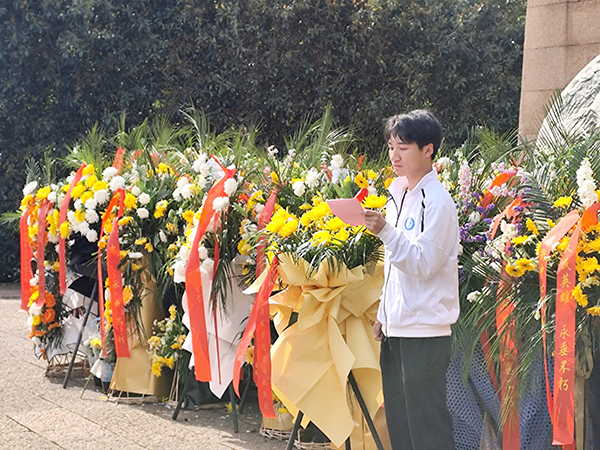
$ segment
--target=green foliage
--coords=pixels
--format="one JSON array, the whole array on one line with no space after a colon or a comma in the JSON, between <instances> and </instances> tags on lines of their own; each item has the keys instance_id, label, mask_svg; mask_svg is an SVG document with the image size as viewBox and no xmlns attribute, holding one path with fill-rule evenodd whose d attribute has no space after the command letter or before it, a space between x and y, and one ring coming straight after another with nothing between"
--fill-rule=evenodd
<instances>
[{"instance_id":1,"label":"green foliage","mask_svg":"<svg viewBox=\"0 0 600 450\"><path fill-rule=\"evenodd\" d=\"M429 107L443 119L449 147L462 142L468 129L482 124L502 133L517 125L525 4L525 0L354 0L280 1L250 0L198 1L180 0L78 0L8 0L0 6L0 204L0 213L16 209L25 179L25 161L29 156L39 160L49 148L54 159L65 155L68 146L99 122L109 135L124 127L122 113L126 111L129 128L159 113L174 121L181 120L181 108L192 103L206 112L217 131L260 123L262 138L280 147L307 115L319 116L329 103L340 125L352 128L362 138L361 149L373 155L381 152L381 122L386 116L417 107ZM15 249L0 248L0 267L7 266L4 255Z\"/></svg>"}]
</instances>

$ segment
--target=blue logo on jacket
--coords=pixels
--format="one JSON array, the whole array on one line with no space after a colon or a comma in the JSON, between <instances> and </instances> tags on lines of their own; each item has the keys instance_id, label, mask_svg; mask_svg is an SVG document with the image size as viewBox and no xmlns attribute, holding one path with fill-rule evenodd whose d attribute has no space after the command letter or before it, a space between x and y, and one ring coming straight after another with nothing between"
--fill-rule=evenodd
<instances>
[{"instance_id":1,"label":"blue logo on jacket","mask_svg":"<svg viewBox=\"0 0 600 450\"><path fill-rule=\"evenodd\" d=\"M411 230L413 229L415 225L415 220L412 218L410 217L405 220L405 229L407 230Z\"/></svg>"}]
</instances>

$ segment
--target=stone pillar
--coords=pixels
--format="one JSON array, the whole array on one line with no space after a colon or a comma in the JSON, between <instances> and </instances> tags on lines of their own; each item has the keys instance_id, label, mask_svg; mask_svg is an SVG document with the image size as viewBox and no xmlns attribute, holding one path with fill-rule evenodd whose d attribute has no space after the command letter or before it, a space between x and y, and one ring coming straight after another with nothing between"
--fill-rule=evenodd
<instances>
[{"instance_id":1,"label":"stone pillar","mask_svg":"<svg viewBox=\"0 0 600 450\"><path fill-rule=\"evenodd\" d=\"M535 138L545 115L545 109L554 93L563 89L579 71L600 53L600 0L528 0L526 17L519 127L519 133L522 139L531 140Z\"/></svg>"}]
</instances>

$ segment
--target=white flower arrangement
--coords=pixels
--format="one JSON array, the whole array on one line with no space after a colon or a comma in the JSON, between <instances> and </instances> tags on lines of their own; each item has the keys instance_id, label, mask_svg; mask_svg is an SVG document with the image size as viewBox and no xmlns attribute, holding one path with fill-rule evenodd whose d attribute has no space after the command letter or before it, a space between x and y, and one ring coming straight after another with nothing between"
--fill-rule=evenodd
<instances>
[{"instance_id":1,"label":"white flower arrangement","mask_svg":"<svg viewBox=\"0 0 600 450\"><path fill-rule=\"evenodd\" d=\"M119 171L115 168L113 167L109 167L103 170L103 180L106 181L110 181L118 172Z\"/></svg>"},{"instance_id":2,"label":"white flower arrangement","mask_svg":"<svg viewBox=\"0 0 600 450\"><path fill-rule=\"evenodd\" d=\"M125 179L121 176L115 176L111 178L113 179L110 179L109 186L111 190L113 192L120 188L124 188L125 186Z\"/></svg>"},{"instance_id":3,"label":"white flower arrangement","mask_svg":"<svg viewBox=\"0 0 600 450\"><path fill-rule=\"evenodd\" d=\"M292 184L292 188L295 195L299 197L304 195L306 190L306 187L303 181L299 180Z\"/></svg>"},{"instance_id":4,"label":"white flower arrangement","mask_svg":"<svg viewBox=\"0 0 600 450\"><path fill-rule=\"evenodd\" d=\"M598 201L598 196L596 193L596 184L593 178L593 171L588 158L584 158L582 161L580 166L576 173L577 177L578 190L577 192L584 208L587 208Z\"/></svg>"},{"instance_id":5,"label":"white flower arrangement","mask_svg":"<svg viewBox=\"0 0 600 450\"><path fill-rule=\"evenodd\" d=\"M138 196L138 200L141 205L147 205L150 201L151 200L149 194L145 193L142 193Z\"/></svg>"},{"instance_id":6,"label":"white flower arrangement","mask_svg":"<svg viewBox=\"0 0 600 450\"><path fill-rule=\"evenodd\" d=\"M147 219L149 216L149 212L147 208L141 207L136 210L136 212L139 218L143 219Z\"/></svg>"},{"instance_id":7,"label":"white flower arrangement","mask_svg":"<svg viewBox=\"0 0 600 450\"><path fill-rule=\"evenodd\" d=\"M36 191L38 184L38 182L36 181L32 181L24 186L23 191L23 196L27 196L32 194Z\"/></svg>"}]
</instances>

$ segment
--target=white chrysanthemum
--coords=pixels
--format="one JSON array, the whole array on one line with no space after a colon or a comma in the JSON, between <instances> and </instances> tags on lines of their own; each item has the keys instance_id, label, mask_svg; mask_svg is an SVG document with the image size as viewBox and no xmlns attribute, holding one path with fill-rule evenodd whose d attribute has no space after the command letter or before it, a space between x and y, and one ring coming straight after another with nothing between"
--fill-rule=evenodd
<instances>
[{"instance_id":1,"label":"white chrysanthemum","mask_svg":"<svg viewBox=\"0 0 600 450\"><path fill-rule=\"evenodd\" d=\"M181 194L181 187L180 189L179 187L174 190L173 194L172 194L175 201L179 202L183 200L183 198Z\"/></svg>"},{"instance_id":2,"label":"white chrysanthemum","mask_svg":"<svg viewBox=\"0 0 600 450\"><path fill-rule=\"evenodd\" d=\"M199 175L196 183L201 189L204 189L206 187L207 181L204 175Z\"/></svg>"},{"instance_id":3,"label":"white chrysanthemum","mask_svg":"<svg viewBox=\"0 0 600 450\"><path fill-rule=\"evenodd\" d=\"M79 225L79 232L83 235L85 235L90 229L89 224L88 222L84 220Z\"/></svg>"},{"instance_id":4,"label":"white chrysanthemum","mask_svg":"<svg viewBox=\"0 0 600 450\"><path fill-rule=\"evenodd\" d=\"M98 233L93 229L89 229L85 235L87 240L92 243L96 242L98 239Z\"/></svg>"},{"instance_id":5,"label":"white chrysanthemum","mask_svg":"<svg viewBox=\"0 0 600 450\"><path fill-rule=\"evenodd\" d=\"M479 212L475 211L473 211L469 216L468 221L475 224L481 220L481 216Z\"/></svg>"},{"instance_id":6,"label":"white chrysanthemum","mask_svg":"<svg viewBox=\"0 0 600 450\"><path fill-rule=\"evenodd\" d=\"M77 199L76 201L75 199L74 206L75 210L78 210L83 209L83 201L82 203L81 199Z\"/></svg>"},{"instance_id":7,"label":"white chrysanthemum","mask_svg":"<svg viewBox=\"0 0 600 450\"><path fill-rule=\"evenodd\" d=\"M480 294L480 292L478 291L473 291L467 295L467 300L472 303L479 300Z\"/></svg>"},{"instance_id":8,"label":"white chrysanthemum","mask_svg":"<svg viewBox=\"0 0 600 450\"><path fill-rule=\"evenodd\" d=\"M139 187L135 186L134 185L131 189L131 193L137 197L138 196L141 194L141 191Z\"/></svg>"},{"instance_id":9,"label":"white chrysanthemum","mask_svg":"<svg viewBox=\"0 0 600 450\"><path fill-rule=\"evenodd\" d=\"M138 200L139 201L141 205L145 205L149 203L151 199L150 200L150 196L146 193L143 193L139 195Z\"/></svg>"},{"instance_id":10,"label":"white chrysanthemum","mask_svg":"<svg viewBox=\"0 0 600 450\"><path fill-rule=\"evenodd\" d=\"M224 190L227 195L228 196L230 196L237 191L238 183L235 179L231 178L230 178L225 181L224 186Z\"/></svg>"},{"instance_id":11,"label":"white chrysanthemum","mask_svg":"<svg viewBox=\"0 0 600 450\"><path fill-rule=\"evenodd\" d=\"M260 214L264 208L264 205L260 203L257 203L254 208L256 214Z\"/></svg>"},{"instance_id":12,"label":"white chrysanthemum","mask_svg":"<svg viewBox=\"0 0 600 450\"><path fill-rule=\"evenodd\" d=\"M186 200L188 200L193 197L194 193L194 185L190 184L187 184L181 188L181 197Z\"/></svg>"},{"instance_id":13,"label":"white chrysanthemum","mask_svg":"<svg viewBox=\"0 0 600 450\"><path fill-rule=\"evenodd\" d=\"M99 216L97 212L93 209L86 209L85 218L87 222L91 223L95 223L99 221Z\"/></svg>"},{"instance_id":14,"label":"white chrysanthemum","mask_svg":"<svg viewBox=\"0 0 600 450\"><path fill-rule=\"evenodd\" d=\"M93 198L91 198L87 200L84 205L87 210L95 210L97 206L97 201Z\"/></svg>"},{"instance_id":15,"label":"white chrysanthemum","mask_svg":"<svg viewBox=\"0 0 600 450\"><path fill-rule=\"evenodd\" d=\"M177 182L177 187L182 188L190 183L188 178L186 177L181 177Z\"/></svg>"},{"instance_id":16,"label":"white chrysanthemum","mask_svg":"<svg viewBox=\"0 0 600 450\"><path fill-rule=\"evenodd\" d=\"M227 209L229 205L229 198L227 197L218 197L214 199L213 205L213 209L218 212L225 212Z\"/></svg>"},{"instance_id":17,"label":"white chrysanthemum","mask_svg":"<svg viewBox=\"0 0 600 450\"><path fill-rule=\"evenodd\" d=\"M138 217L140 217L141 219L145 219L149 217L149 213L148 209L141 207L143 208L139 208L136 210Z\"/></svg>"},{"instance_id":18,"label":"white chrysanthemum","mask_svg":"<svg viewBox=\"0 0 600 450\"><path fill-rule=\"evenodd\" d=\"M37 286L39 281L39 276L36 274L30 279L29 284L32 286Z\"/></svg>"},{"instance_id":19,"label":"white chrysanthemum","mask_svg":"<svg viewBox=\"0 0 600 450\"><path fill-rule=\"evenodd\" d=\"M125 179L121 176L116 175L118 176L115 176L110 180L109 185L110 188L113 192L120 188L124 188L125 184Z\"/></svg>"},{"instance_id":20,"label":"white chrysanthemum","mask_svg":"<svg viewBox=\"0 0 600 450\"><path fill-rule=\"evenodd\" d=\"M332 168L333 169L341 169L343 165L343 157L339 154L337 154L333 156L331 160L330 165Z\"/></svg>"},{"instance_id":21,"label":"white chrysanthemum","mask_svg":"<svg viewBox=\"0 0 600 450\"><path fill-rule=\"evenodd\" d=\"M588 158L584 158L582 161L580 166L576 173L577 174L578 194L584 208L588 208L593 204L598 201L598 197L596 193L596 184L593 178L593 171Z\"/></svg>"},{"instance_id":22,"label":"white chrysanthemum","mask_svg":"<svg viewBox=\"0 0 600 450\"><path fill-rule=\"evenodd\" d=\"M50 192L47 198L50 202L55 203L56 203L57 198L57 194L54 192Z\"/></svg>"},{"instance_id":23,"label":"white chrysanthemum","mask_svg":"<svg viewBox=\"0 0 600 450\"><path fill-rule=\"evenodd\" d=\"M94 200L96 200L97 204L102 204L106 202L110 199L110 195L108 191L106 189L102 189L97 191L94 193Z\"/></svg>"},{"instance_id":24,"label":"white chrysanthemum","mask_svg":"<svg viewBox=\"0 0 600 450\"><path fill-rule=\"evenodd\" d=\"M198 173L201 173L202 171L203 166L206 165L207 159L208 159L206 154L202 153L201 153L195 161L193 162L192 167L193 170Z\"/></svg>"},{"instance_id":25,"label":"white chrysanthemum","mask_svg":"<svg viewBox=\"0 0 600 450\"><path fill-rule=\"evenodd\" d=\"M58 236L57 235L50 232L48 234L48 241L55 244L59 242Z\"/></svg>"},{"instance_id":26,"label":"white chrysanthemum","mask_svg":"<svg viewBox=\"0 0 600 450\"><path fill-rule=\"evenodd\" d=\"M206 248L203 245L198 247L198 253L200 260L204 260L208 258L208 252Z\"/></svg>"},{"instance_id":27,"label":"white chrysanthemum","mask_svg":"<svg viewBox=\"0 0 600 450\"><path fill-rule=\"evenodd\" d=\"M75 212L71 210L70 209L67 213L67 220L72 224L76 223L77 221L75 217Z\"/></svg>"},{"instance_id":28,"label":"white chrysanthemum","mask_svg":"<svg viewBox=\"0 0 600 450\"><path fill-rule=\"evenodd\" d=\"M182 261L187 262L189 258L190 254L190 248L184 245L179 250L178 256Z\"/></svg>"},{"instance_id":29,"label":"white chrysanthemum","mask_svg":"<svg viewBox=\"0 0 600 450\"><path fill-rule=\"evenodd\" d=\"M103 170L103 179L104 181L108 181L112 179L118 172L119 171L115 168L113 167L109 167Z\"/></svg>"},{"instance_id":30,"label":"white chrysanthemum","mask_svg":"<svg viewBox=\"0 0 600 450\"><path fill-rule=\"evenodd\" d=\"M129 252L128 255L129 258L132 259L141 259L143 256L144 255L140 252Z\"/></svg>"},{"instance_id":31,"label":"white chrysanthemum","mask_svg":"<svg viewBox=\"0 0 600 450\"><path fill-rule=\"evenodd\" d=\"M37 316L41 315L42 311L42 306L38 306L36 302L34 302L29 308L29 314L33 316Z\"/></svg>"},{"instance_id":32,"label":"white chrysanthemum","mask_svg":"<svg viewBox=\"0 0 600 450\"><path fill-rule=\"evenodd\" d=\"M36 189L38 185L38 182L36 181L32 181L24 186L23 191L23 196L31 195Z\"/></svg>"},{"instance_id":33,"label":"white chrysanthemum","mask_svg":"<svg viewBox=\"0 0 600 450\"><path fill-rule=\"evenodd\" d=\"M313 188L317 187L318 183L319 173L315 168L311 168L306 175L305 179L306 183L306 184L309 188Z\"/></svg>"},{"instance_id":34,"label":"white chrysanthemum","mask_svg":"<svg viewBox=\"0 0 600 450\"><path fill-rule=\"evenodd\" d=\"M173 277L173 281L177 283L181 283L186 281L185 280L186 265L184 262L180 261L176 261L171 267L174 273Z\"/></svg>"},{"instance_id":35,"label":"white chrysanthemum","mask_svg":"<svg viewBox=\"0 0 600 450\"><path fill-rule=\"evenodd\" d=\"M377 195L377 189L373 186L369 185L367 189L368 193L368 195Z\"/></svg>"},{"instance_id":36,"label":"white chrysanthemum","mask_svg":"<svg viewBox=\"0 0 600 450\"><path fill-rule=\"evenodd\" d=\"M296 196L303 196L306 191L306 187L303 181L300 180L293 183L292 186L293 191Z\"/></svg>"},{"instance_id":37,"label":"white chrysanthemum","mask_svg":"<svg viewBox=\"0 0 600 450\"><path fill-rule=\"evenodd\" d=\"M163 230L160 230L159 233L159 238L161 242L166 243L167 241L167 237Z\"/></svg>"}]
</instances>

